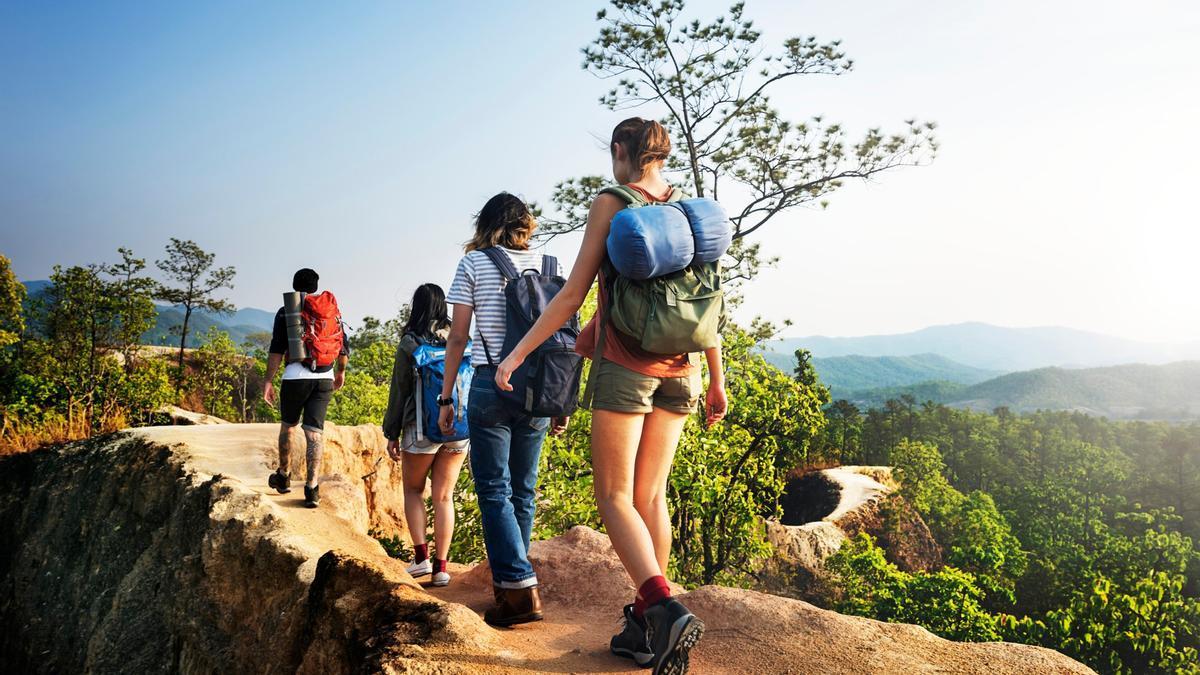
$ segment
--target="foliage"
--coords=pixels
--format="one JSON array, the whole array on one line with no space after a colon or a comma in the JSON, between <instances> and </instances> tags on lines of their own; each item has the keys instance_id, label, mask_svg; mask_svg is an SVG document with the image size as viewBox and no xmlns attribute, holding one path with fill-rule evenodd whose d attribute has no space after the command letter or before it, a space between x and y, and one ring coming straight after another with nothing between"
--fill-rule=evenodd
<instances>
[{"instance_id":1,"label":"foliage","mask_svg":"<svg viewBox=\"0 0 1200 675\"><path fill-rule=\"evenodd\" d=\"M944 637L959 640L981 641L998 639L997 619L982 608L981 603L984 593L970 573L950 567L931 573L908 573L900 570L888 560L870 535L860 532L827 560L826 569L835 576L842 590L842 597L836 604L837 611L889 621L920 625Z\"/></svg>"},{"instance_id":2,"label":"foliage","mask_svg":"<svg viewBox=\"0 0 1200 675\"><path fill-rule=\"evenodd\" d=\"M402 560L413 560L413 551L406 540L398 536L386 536L378 530L372 530L368 533L379 542L389 557Z\"/></svg>"},{"instance_id":3,"label":"foliage","mask_svg":"<svg viewBox=\"0 0 1200 675\"><path fill-rule=\"evenodd\" d=\"M16 278L11 269L11 261L6 257L0 254L0 354L7 354L7 348L19 340L25 329L23 310L26 294L25 288Z\"/></svg>"},{"instance_id":4,"label":"foliage","mask_svg":"<svg viewBox=\"0 0 1200 675\"><path fill-rule=\"evenodd\" d=\"M120 247L117 252L121 255L121 262L101 266L102 270L113 279L108 290L115 303L119 327L113 347L122 355L123 364L127 372L133 369L142 335L155 324L158 315L151 299L157 284L151 279L140 274L146 267L145 260L135 257L131 249Z\"/></svg>"},{"instance_id":5,"label":"foliage","mask_svg":"<svg viewBox=\"0 0 1200 675\"><path fill-rule=\"evenodd\" d=\"M245 366L245 360L227 333L213 326L207 331L202 345L197 351L195 356L196 366L195 373L192 377L192 386L200 394L206 413L225 419L234 420L242 418L235 406L234 391L239 383L241 374Z\"/></svg>"},{"instance_id":6,"label":"foliage","mask_svg":"<svg viewBox=\"0 0 1200 675\"><path fill-rule=\"evenodd\" d=\"M232 288L232 281L236 273L233 267L213 268L215 255L205 251L191 240L182 240L172 237L166 248L166 259L156 261L156 266L177 285L159 285L156 291L156 298L183 307L184 315L180 328L180 344L177 362L178 370L177 389L181 386L183 376L184 356L190 320L194 311L205 310L216 313L231 313L235 308L229 301L214 297L214 293L223 288Z\"/></svg>"}]
</instances>

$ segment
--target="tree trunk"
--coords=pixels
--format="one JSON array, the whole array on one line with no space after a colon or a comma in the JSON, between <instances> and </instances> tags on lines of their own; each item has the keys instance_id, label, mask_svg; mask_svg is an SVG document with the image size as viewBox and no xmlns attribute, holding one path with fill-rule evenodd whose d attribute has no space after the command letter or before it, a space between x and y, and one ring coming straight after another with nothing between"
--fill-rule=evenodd
<instances>
[{"instance_id":1,"label":"tree trunk","mask_svg":"<svg viewBox=\"0 0 1200 675\"><path fill-rule=\"evenodd\" d=\"M190 306L185 306L185 315L181 330L181 339L177 362L178 368L176 379L176 396L178 397L181 393L184 369L184 355L190 317L192 311Z\"/></svg>"}]
</instances>

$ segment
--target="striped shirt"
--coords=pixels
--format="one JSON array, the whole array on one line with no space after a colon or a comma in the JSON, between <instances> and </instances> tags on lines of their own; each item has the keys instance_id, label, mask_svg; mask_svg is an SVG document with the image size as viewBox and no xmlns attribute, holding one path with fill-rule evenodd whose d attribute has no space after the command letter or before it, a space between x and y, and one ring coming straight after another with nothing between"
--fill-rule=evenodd
<instances>
[{"instance_id":1,"label":"striped shirt","mask_svg":"<svg viewBox=\"0 0 1200 675\"><path fill-rule=\"evenodd\" d=\"M488 360L484 347L485 339L493 363L498 365L505 338L506 328L504 291L506 283L499 270L483 252L478 250L469 252L461 259L447 296L447 303L472 307L474 316L472 359L472 366L488 365ZM543 254L533 251L522 251L502 248L512 261L517 270L523 272L530 269L541 271ZM562 275L562 268L559 264L558 274Z\"/></svg>"}]
</instances>

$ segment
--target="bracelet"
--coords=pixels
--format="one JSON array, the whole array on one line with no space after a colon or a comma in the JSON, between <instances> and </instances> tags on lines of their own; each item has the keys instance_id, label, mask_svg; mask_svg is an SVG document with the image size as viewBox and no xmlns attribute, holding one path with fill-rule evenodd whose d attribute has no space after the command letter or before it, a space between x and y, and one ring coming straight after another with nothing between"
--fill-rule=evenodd
<instances>
[{"instance_id":1,"label":"bracelet","mask_svg":"<svg viewBox=\"0 0 1200 675\"><path fill-rule=\"evenodd\" d=\"M453 405L453 398L445 398L438 396L436 400L437 405L443 407Z\"/></svg>"}]
</instances>

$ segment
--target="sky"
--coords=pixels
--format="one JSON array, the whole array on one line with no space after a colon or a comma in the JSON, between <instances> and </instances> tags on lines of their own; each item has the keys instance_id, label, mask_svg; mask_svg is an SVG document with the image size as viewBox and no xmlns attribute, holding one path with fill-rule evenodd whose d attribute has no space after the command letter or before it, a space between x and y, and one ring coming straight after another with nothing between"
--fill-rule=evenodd
<instances>
[{"instance_id":1,"label":"sky","mask_svg":"<svg viewBox=\"0 0 1200 675\"><path fill-rule=\"evenodd\" d=\"M316 267L352 324L362 315L391 316L421 282L449 283L475 213L496 191L507 190L544 204L557 180L609 171L604 139L623 115L597 104L607 84L582 70L579 49L596 37L599 2L445 3L204 3L0 3L0 247L22 280L45 279L54 266L114 261L118 245L154 261L170 237L192 239L238 271L229 297L236 305L274 309L298 266ZM1200 151L1200 2L830 2L749 0L746 13L761 29L768 50L794 34L839 40L856 67L843 77L791 80L774 88L771 100L786 117L799 121L818 114L845 124L853 136L873 126L899 130L906 118L937 121L941 150L930 166L898 169L834 192L827 208L786 212L754 236L782 260L748 286L738 317L793 321L785 335L854 335L902 332L936 324L979 321L1011 326L1060 325L1150 341L1200 340L1200 210L1195 199ZM564 236L547 247L569 267L580 240ZM714 18L726 3L688 2L688 15Z\"/></svg>"}]
</instances>

